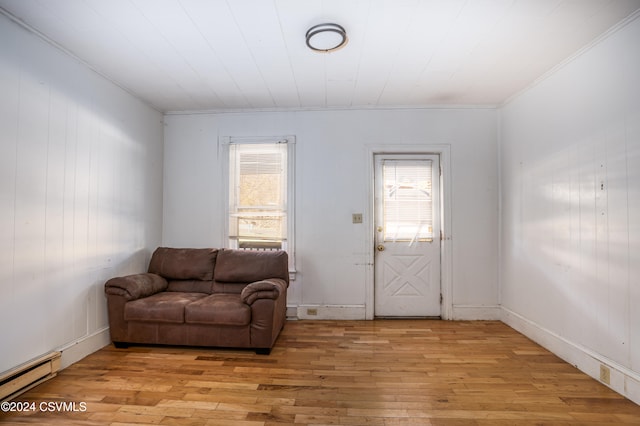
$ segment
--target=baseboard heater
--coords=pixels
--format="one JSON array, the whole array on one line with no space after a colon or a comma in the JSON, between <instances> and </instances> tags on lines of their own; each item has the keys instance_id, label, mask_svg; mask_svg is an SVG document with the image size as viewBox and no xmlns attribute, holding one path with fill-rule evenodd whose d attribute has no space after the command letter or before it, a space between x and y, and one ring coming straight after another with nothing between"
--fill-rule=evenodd
<instances>
[{"instance_id":1,"label":"baseboard heater","mask_svg":"<svg viewBox=\"0 0 640 426\"><path fill-rule=\"evenodd\" d=\"M30 361L0 375L0 401L7 401L12 399L56 375L60 368L60 362L61 352L53 352Z\"/></svg>"}]
</instances>

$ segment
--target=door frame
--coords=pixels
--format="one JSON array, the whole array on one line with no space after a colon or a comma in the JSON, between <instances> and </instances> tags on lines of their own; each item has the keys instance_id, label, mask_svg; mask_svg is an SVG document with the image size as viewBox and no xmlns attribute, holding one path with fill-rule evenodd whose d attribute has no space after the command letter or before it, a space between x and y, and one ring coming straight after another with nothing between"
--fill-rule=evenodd
<instances>
[{"instance_id":1,"label":"door frame","mask_svg":"<svg viewBox=\"0 0 640 426\"><path fill-rule=\"evenodd\" d=\"M453 308L452 299L452 244L451 221L451 174L450 145L444 144L403 144L401 145L367 145L367 167L369 187L368 196L369 197L365 224L368 230L366 237L366 252L368 257L365 281L365 319L374 319L375 255L375 185L374 181L375 173L375 156L380 154L387 155L399 154L404 155L439 155L440 167L440 218L442 237L440 241L440 282L442 296L441 319L452 319Z\"/></svg>"}]
</instances>

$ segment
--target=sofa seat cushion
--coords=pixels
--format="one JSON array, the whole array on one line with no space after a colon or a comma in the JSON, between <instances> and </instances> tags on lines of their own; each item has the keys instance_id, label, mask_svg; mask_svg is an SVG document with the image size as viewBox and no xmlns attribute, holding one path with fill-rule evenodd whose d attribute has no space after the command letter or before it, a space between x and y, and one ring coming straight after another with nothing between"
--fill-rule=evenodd
<instances>
[{"instance_id":1,"label":"sofa seat cushion","mask_svg":"<svg viewBox=\"0 0 640 426\"><path fill-rule=\"evenodd\" d=\"M245 326L251 322L251 309L248 305L241 301L239 294L213 294L191 303L185 307L185 323Z\"/></svg>"},{"instance_id":2,"label":"sofa seat cushion","mask_svg":"<svg viewBox=\"0 0 640 426\"><path fill-rule=\"evenodd\" d=\"M185 323L185 306L207 296L207 294L199 293L161 292L148 297L128 302L125 304L124 313L124 319L128 321L145 321L175 323Z\"/></svg>"}]
</instances>

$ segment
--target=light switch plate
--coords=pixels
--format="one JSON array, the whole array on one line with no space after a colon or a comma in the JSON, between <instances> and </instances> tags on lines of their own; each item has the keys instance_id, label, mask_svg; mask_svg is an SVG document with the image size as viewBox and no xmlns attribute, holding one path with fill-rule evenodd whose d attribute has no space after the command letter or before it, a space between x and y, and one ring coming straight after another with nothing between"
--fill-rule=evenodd
<instances>
[{"instance_id":1,"label":"light switch plate","mask_svg":"<svg viewBox=\"0 0 640 426\"><path fill-rule=\"evenodd\" d=\"M363 222L363 217L362 213L353 213L352 216L352 223L357 224L359 224Z\"/></svg>"}]
</instances>

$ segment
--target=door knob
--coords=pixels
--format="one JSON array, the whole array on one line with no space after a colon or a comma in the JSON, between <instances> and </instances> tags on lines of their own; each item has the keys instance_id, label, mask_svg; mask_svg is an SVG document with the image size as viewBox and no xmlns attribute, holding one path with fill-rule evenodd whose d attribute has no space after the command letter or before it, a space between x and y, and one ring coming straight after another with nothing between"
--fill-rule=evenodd
<instances>
[{"instance_id":1,"label":"door knob","mask_svg":"<svg viewBox=\"0 0 640 426\"><path fill-rule=\"evenodd\" d=\"M381 244L380 244L378 245L377 245L376 249L381 252L385 250L385 246Z\"/></svg>"}]
</instances>

